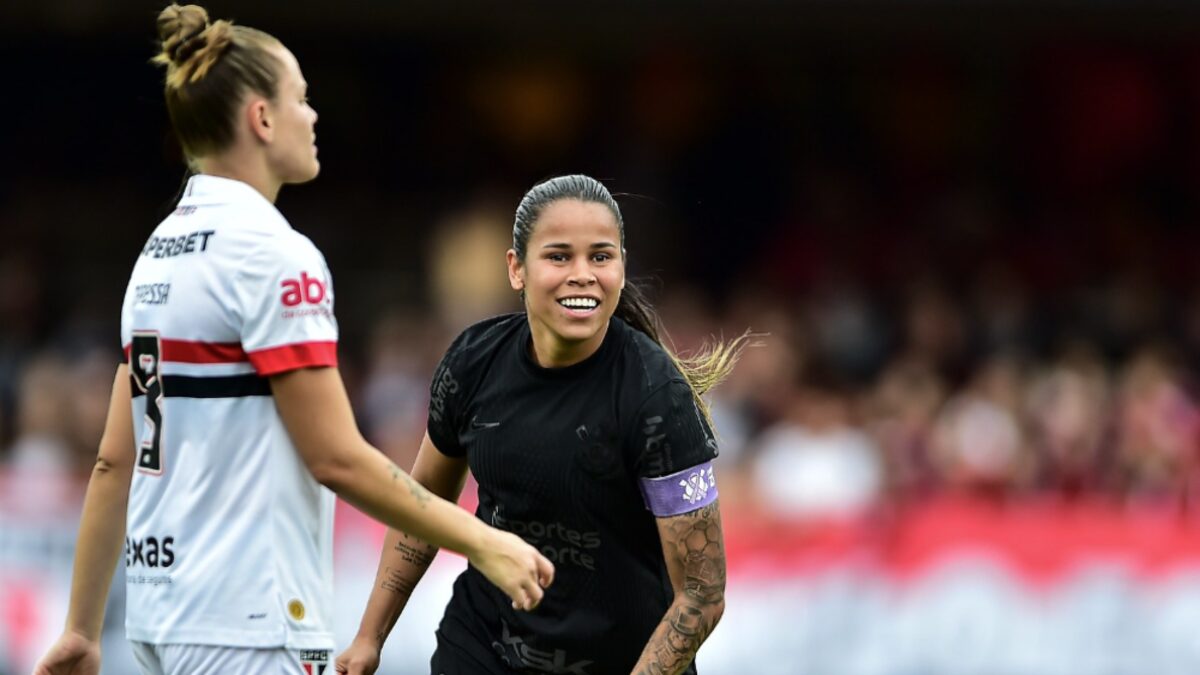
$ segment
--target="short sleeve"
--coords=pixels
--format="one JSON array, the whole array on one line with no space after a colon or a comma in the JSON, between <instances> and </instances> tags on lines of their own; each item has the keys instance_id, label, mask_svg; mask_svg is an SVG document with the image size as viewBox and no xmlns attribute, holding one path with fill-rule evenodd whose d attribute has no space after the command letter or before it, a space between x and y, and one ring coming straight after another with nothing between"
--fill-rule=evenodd
<instances>
[{"instance_id":1,"label":"short sleeve","mask_svg":"<svg viewBox=\"0 0 1200 675\"><path fill-rule=\"evenodd\" d=\"M458 348L462 340L461 335L445 354L435 370L431 383L427 430L431 441L442 454L452 457L462 457L466 453L459 440L459 422L462 405L463 388L460 383L463 373L456 371Z\"/></svg>"},{"instance_id":2,"label":"short sleeve","mask_svg":"<svg viewBox=\"0 0 1200 675\"><path fill-rule=\"evenodd\" d=\"M711 462L718 455L718 446L705 416L697 404L687 383L679 380L673 380L655 389L643 404L636 419L633 441L638 457L636 465L637 478L647 507L657 516L671 516L701 508L716 499L716 485Z\"/></svg>"},{"instance_id":3,"label":"short sleeve","mask_svg":"<svg viewBox=\"0 0 1200 675\"><path fill-rule=\"evenodd\" d=\"M243 348L259 374L265 376L308 367L336 366L338 330L333 310L333 281L323 256L310 241L295 233L292 237L273 238L249 256L239 275L238 295L242 306L241 340Z\"/></svg>"}]
</instances>

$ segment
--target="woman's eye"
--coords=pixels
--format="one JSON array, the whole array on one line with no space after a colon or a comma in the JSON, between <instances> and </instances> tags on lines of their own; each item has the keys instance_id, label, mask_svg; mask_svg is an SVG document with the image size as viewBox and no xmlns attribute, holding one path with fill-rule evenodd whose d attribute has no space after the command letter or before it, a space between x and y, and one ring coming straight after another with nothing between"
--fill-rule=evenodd
<instances>
[{"instance_id":1,"label":"woman's eye","mask_svg":"<svg viewBox=\"0 0 1200 675\"><path fill-rule=\"evenodd\" d=\"M597 262L606 262L612 259L611 255L607 253L598 253L593 256L593 260Z\"/></svg>"},{"instance_id":2,"label":"woman's eye","mask_svg":"<svg viewBox=\"0 0 1200 675\"><path fill-rule=\"evenodd\" d=\"M567 260L567 255L560 253L553 253L548 256L548 259L553 262L563 262Z\"/></svg>"}]
</instances>

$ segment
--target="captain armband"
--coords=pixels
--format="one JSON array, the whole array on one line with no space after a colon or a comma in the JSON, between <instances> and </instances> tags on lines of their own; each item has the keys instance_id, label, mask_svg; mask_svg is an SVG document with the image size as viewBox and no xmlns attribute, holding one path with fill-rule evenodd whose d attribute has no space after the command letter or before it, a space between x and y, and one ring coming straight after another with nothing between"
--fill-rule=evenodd
<instances>
[{"instance_id":1,"label":"captain armband","mask_svg":"<svg viewBox=\"0 0 1200 675\"><path fill-rule=\"evenodd\" d=\"M711 461L664 476L652 478L641 478L639 485L647 508L657 517L667 517L687 513L708 505L715 501L718 495L712 462Z\"/></svg>"}]
</instances>

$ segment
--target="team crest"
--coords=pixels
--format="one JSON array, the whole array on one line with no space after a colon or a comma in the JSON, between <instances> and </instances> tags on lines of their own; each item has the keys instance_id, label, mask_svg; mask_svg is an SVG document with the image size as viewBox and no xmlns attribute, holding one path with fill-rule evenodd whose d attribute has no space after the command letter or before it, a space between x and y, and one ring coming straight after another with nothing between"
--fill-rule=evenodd
<instances>
[{"instance_id":1,"label":"team crest","mask_svg":"<svg viewBox=\"0 0 1200 675\"><path fill-rule=\"evenodd\" d=\"M686 479L680 481L679 484L683 489L682 499L690 504L694 504L705 499L710 488L715 487L715 480L712 467L707 467L689 475Z\"/></svg>"},{"instance_id":2,"label":"team crest","mask_svg":"<svg viewBox=\"0 0 1200 675\"><path fill-rule=\"evenodd\" d=\"M300 650L299 655L301 665L305 675L324 675L329 665L329 650Z\"/></svg>"}]
</instances>

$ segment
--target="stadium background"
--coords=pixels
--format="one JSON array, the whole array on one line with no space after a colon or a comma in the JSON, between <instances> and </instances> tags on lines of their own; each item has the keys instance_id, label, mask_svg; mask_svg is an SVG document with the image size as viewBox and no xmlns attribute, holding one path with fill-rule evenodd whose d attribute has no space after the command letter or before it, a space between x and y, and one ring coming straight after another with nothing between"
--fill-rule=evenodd
<instances>
[{"instance_id":1,"label":"stadium background","mask_svg":"<svg viewBox=\"0 0 1200 675\"><path fill-rule=\"evenodd\" d=\"M324 250L336 280L344 372L363 427L376 444L407 466L422 431L429 373L451 336L474 318L516 307L500 266L516 201L535 180L568 171L594 174L623 196L632 276L651 277L669 334L686 351L711 334L767 333L713 399L724 447L719 465L730 567L728 613L700 656L701 672L851 675L1194 673L1200 666L1200 397L1200 279L1196 267L1200 132L1200 7L1166 2L766 2L444 3L298 0L272 3L210 2L210 11L277 34L300 58L319 117L322 177L281 193L281 211ZM117 345L119 304L132 260L177 189L182 173L150 59L156 3L80 0L19 1L0 6L0 390L0 674L23 673L62 626L79 501L101 428ZM382 673L422 672L459 558L442 555L390 642ZM349 640L370 586L382 531L348 509L339 511L338 637ZM106 642L107 674L133 672L121 634L121 580L116 581Z\"/></svg>"}]
</instances>

